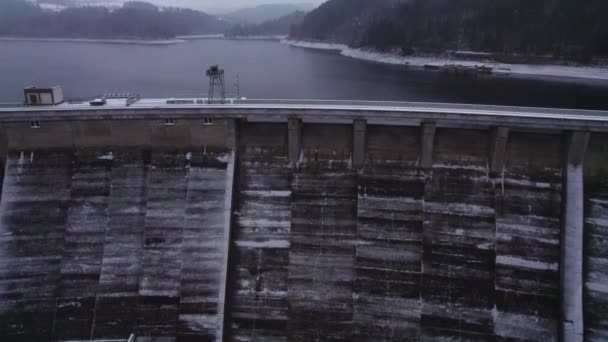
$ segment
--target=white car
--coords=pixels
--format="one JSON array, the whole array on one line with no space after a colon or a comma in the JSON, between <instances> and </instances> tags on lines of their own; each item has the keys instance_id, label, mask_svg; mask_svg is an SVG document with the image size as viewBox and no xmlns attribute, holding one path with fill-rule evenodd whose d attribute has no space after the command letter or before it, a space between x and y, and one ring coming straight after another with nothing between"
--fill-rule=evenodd
<instances>
[{"instance_id":1,"label":"white car","mask_svg":"<svg viewBox=\"0 0 608 342\"><path fill-rule=\"evenodd\" d=\"M89 102L91 106L101 106L106 104L107 102L105 98L103 97L99 98L97 98Z\"/></svg>"}]
</instances>

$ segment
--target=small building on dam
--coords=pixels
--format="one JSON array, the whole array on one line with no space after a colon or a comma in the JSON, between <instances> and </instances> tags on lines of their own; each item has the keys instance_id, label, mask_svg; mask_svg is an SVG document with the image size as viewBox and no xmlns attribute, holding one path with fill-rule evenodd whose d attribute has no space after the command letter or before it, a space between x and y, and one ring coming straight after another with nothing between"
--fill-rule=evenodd
<instances>
[{"instance_id":1,"label":"small building on dam","mask_svg":"<svg viewBox=\"0 0 608 342\"><path fill-rule=\"evenodd\" d=\"M55 105L0 108L1 191L0 200L0 341L11 341L291 341L608 341L608 112L481 106L395 103L227 100L225 104L210 104L201 100L108 99L102 106L66 102Z\"/></svg>"}]
</instances>

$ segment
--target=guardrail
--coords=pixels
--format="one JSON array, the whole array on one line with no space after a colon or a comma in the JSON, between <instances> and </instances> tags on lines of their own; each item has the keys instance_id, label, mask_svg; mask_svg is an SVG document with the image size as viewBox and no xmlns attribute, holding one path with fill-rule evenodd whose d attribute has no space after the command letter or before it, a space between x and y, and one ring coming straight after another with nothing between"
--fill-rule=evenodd
<instances>
[{"instance_id":1,"label":"guardrail","mask_svg":"<svg viewBox=\"0 0 608 342\"><path fill-rule=\"evenodd\" d=\"M187 108L196 107L204 108L209 106L218 107L245 106L249 105L257 107L279 108L282 106L289 107L308 108L361 107L379 110L386 108L391 110L400 108L432 110L469 110L509 112L514 113L533 113L559 115L581 115L608 116L608 110L596 110L531 107L495 105L486 105L455 103L441 103L394 101L341 100L291 99L267 99L227 98L223 101L215 99L209 103L208 98L178 97L159 99L151 99L141 98L138 94L125 98L124 106L133 108L144 107L182 107ZM7 111L14 109L21 109L25 111L50 110L79 110L88 108L88 100L80 99L67 99L64 103L57 106L27 106L22 103L0 103L0 109ZM97 109L114 109L118 107L107 105L94 108Z\"/></svg>"}]
</instances>

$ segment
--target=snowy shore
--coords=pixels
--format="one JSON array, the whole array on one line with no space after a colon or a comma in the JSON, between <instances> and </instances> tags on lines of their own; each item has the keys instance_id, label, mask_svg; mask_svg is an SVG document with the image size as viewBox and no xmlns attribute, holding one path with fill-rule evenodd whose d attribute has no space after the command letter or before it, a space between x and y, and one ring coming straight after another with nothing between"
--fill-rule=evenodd
<instances>
[{"instance_id":1,"label":"snowy shore","mask_svg":"<svg viewBox=\"0 0 608 342\"><path fill-rule=\"evenodd\" d=\"M224 34L204 34L200 35L186 35L176 36L176 39L189 40L208 39L224 39Z\"/></svg>"},{"instance_id":2,"label":"snowy shore","mask_svg":"<svg viewBox=\"0 0 608 342\"><path fill-rule=\"evenodd\" d=\"M449 65L454 65L468 67L488 67L493 69L493 74L498 75L516 75L532 77L545 77L574 78L605 81L608 80L608 68L600 67L567 66L557 65L510 64L493 62L482 62L459 60L448 60L444 58L402 56L396 54L379 52L370 50L358 49L354 49L342 44L334 44L302 41L282 40L281 42L288 45L305 48L338 51L341 55L357 59L395 65L404 65L422 68L429 66L439 68Z\"/></svg>"},{"instance_id":3,"label":"snowy shore","mask_svg":"<svg viewBox=\"0 0 608 342\"><path fill-rule=\"evenodd\" d=\"M131 44L148 45L170 45L187 42L182 39L149 40L137 39L100 39L78 38L31 38L9 37L0 37L0 42L4 41L17 42L37 42L80 43L94 43L117 44L126 44L133 45Z\"/></svg>"}]
</instances>

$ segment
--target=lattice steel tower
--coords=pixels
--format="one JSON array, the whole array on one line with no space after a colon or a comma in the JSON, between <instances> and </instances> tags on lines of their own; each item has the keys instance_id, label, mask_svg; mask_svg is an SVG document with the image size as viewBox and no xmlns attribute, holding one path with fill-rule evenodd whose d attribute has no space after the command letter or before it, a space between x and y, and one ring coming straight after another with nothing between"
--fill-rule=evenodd
<instances>
[{"instance_id":1,"label":"lattice steel tower","mask_svg":"<svg viewBox=\"0 0 608 342\"><path fill-rule=\"evenodd\" d=\"M214 98L215 90L215 86L219 87L221 104L225 102L225 93L224 70L220 69L218 65L212 65L206 72L207 77L209 77L209 88L208 103L211 103Z\"/></svg>"}]
</instances>

